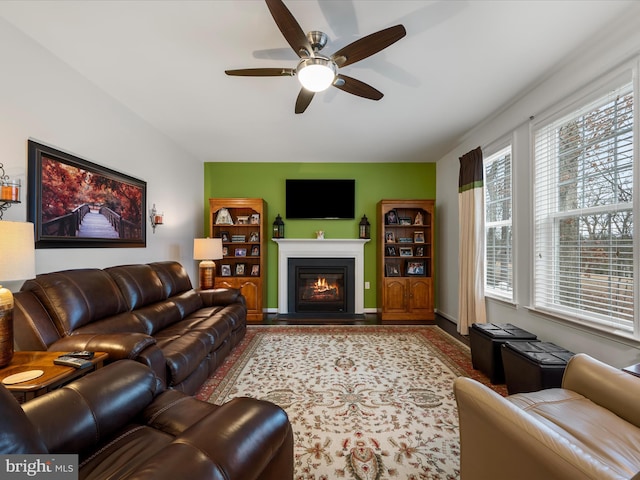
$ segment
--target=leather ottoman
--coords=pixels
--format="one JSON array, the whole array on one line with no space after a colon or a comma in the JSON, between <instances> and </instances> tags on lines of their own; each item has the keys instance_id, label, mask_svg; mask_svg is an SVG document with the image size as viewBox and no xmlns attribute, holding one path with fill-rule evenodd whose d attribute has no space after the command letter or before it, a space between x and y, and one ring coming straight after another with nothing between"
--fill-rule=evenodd
<instances>
[{"instance_id":1,"label":"leather ottoman","mask_svg":"<svg viewBox=\"0 0 640 480\"><path fill-rule=\"evenodd\" d=\"M568 360L575 354L550 342L507 342L502 345L501 350L508 394L532 392L550 388L557 388L561 387L563 376Z\"/></svg>"},{"instance_id":2,"label":"leather ottoman","mask_svg":"<svg viewBox=\"0 0 640 480\"><path fill-rule=\"evenodd\" d=\"M487 324L473 323L470 329L470 342L473 368L481 371L489 377L492 384L500 384L505 382L504 370L502 361L501 346L508 341L535 341L537 336L525 330L508 323L506 324Z\"/></svg>"}]
</instances>

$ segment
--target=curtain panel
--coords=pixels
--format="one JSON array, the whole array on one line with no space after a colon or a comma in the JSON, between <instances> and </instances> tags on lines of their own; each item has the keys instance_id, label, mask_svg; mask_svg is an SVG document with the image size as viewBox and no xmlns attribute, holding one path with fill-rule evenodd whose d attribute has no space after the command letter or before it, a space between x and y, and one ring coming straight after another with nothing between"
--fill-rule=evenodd
<instances>
[{"instance_id":1,"label":"curtain panel","mask_svg":"<svg viewBox=\"0 0 640 480\"><path fill-rule=\"evenodd\" d=\"M484 207L483 166L482 149L478 147L459 158L460 162L459 186L459 309L457 331L466 336L472 323L486 323L486 314L484 294Z\"/></svg>"}]
</instances>

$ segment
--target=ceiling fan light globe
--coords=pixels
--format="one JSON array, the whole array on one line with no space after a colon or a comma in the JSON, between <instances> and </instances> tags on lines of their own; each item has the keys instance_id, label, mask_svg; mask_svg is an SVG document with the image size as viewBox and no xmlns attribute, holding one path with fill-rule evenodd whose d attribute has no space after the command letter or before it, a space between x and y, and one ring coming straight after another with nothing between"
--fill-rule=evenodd
<instances>
[{"instance_id":1,"label":"ceiling fan light globe","mask_svg":"<svg viewBox=\"0 0 640 480\"><path fill-rule=\"evenodd\" d=\"M313 92L320 92L325 90L331 86L335 79L337 72L337 67L333 61L319 57L315 57L302 60L299 64L296 71L298 79L304 88Z\"/></svg>"}]
</instances>

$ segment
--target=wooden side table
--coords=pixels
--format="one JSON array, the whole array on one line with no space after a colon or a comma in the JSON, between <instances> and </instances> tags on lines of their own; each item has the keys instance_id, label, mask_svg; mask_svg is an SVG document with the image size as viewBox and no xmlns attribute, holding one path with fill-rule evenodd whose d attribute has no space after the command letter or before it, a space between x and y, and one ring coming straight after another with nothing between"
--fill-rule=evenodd
<instances>
[{"instance_id":1,"label":"wooden side table","mask_svg":"<svg viewBox=\"0 0 640 480\"><path fill-rule=\"evenodd\" d=\"M109 354L103 352L96 352L92 360L92 366L81 369L54 364L53 360L67 352L31 351L16 351L11 362L7 367L0 369L0 381L12 375L33 370L42 370L43 374L31 380L4 386L13 393L20 403L25 402L62 386L75 379L83 376L102 367Z\"/></svg>"}]
</instances>

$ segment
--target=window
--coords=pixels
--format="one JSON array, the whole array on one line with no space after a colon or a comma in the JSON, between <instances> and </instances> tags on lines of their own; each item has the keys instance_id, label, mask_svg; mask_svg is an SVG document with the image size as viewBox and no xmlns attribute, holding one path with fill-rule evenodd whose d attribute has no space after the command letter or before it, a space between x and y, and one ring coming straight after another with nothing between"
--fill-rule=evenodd
<instances>
[{"instance_id":1,"label":"window","mask_svg":"<svg viewBox=\"0 0 640 480\"><path fill-rule=\"evenodd\" d=\"M534 306L569 319L625 335L634 334L634 299L633 198L634 170L633 166L634 98L631 80L581 108L534 129L535 199Z\"/></svg>"},{"instance_id":2,"label":"window","mask_svg":"<svg viewBox=\"0 0 640 480\"><path fill-rule=\"evenodd\" d=\"M489 295L503 298L509 300L513 300L513 266L512 243L512 176L511 145L484 159L485 213L485 293Z\"/></svg>"}]
</instances>

